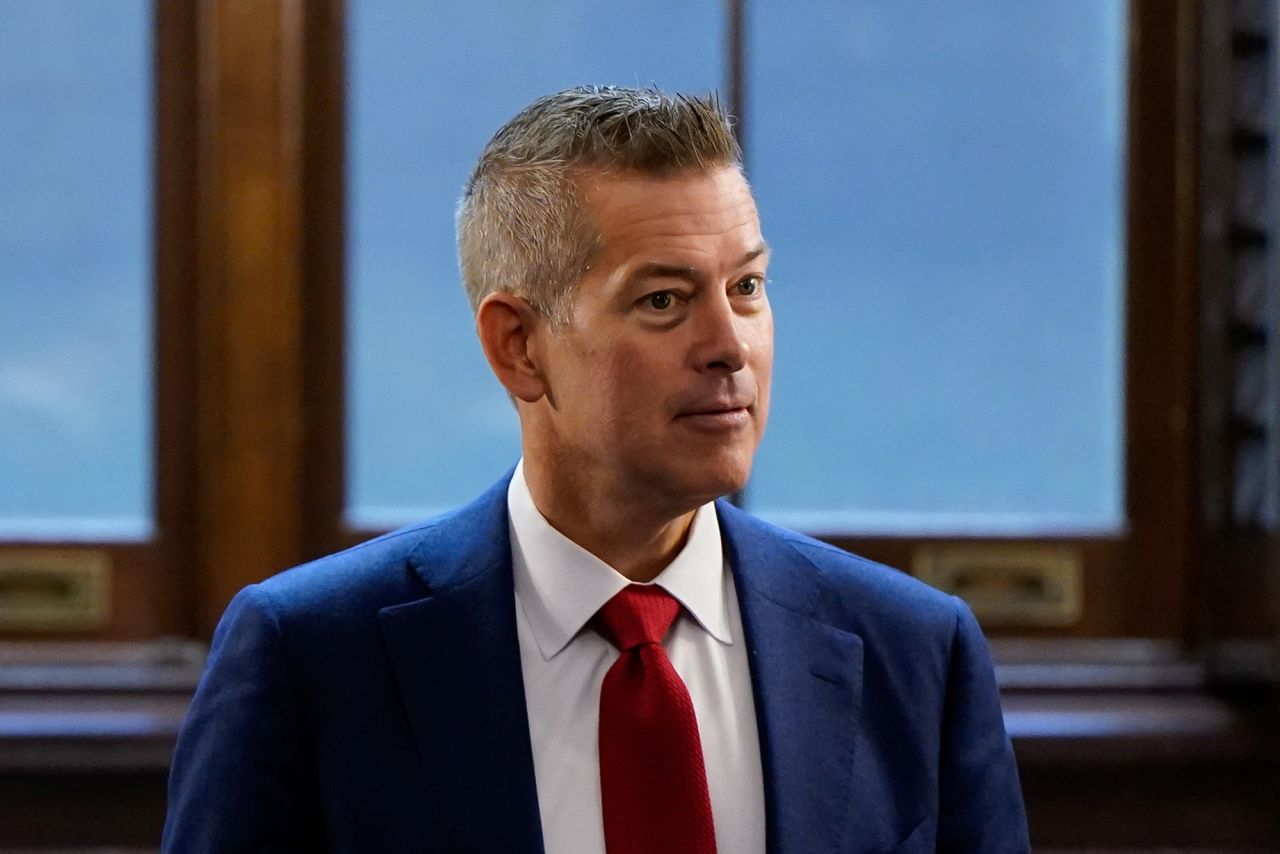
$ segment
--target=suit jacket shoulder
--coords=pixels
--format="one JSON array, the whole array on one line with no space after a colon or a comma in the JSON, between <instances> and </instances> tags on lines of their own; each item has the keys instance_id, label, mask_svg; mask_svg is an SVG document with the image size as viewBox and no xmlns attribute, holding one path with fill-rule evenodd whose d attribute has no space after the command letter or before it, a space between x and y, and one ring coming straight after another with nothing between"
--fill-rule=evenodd
<instances>
[{"instance_id":1,"label":"suit jacket shoulder","mask_svg":"<svg viewBox=\"0 0 1280 854\"><path fill-rule=\"evenodd\" d=\"M751 584L775 601L832 626L861 636L867 642L913 640L912 656L919 656L926 641L932 641L940 653L946 654L964 607L956 598L931 587L905 573L805 535L770 524L721 501L718 509L727 529L735 562L746 569ZM765 555L769 566L756 568L756 556Z\"/></svg>"},{"instance_id":2,"label":"suit jacket shoulder","mask_svg":"<svg viewBox=\"0 0 1280 854\"><path fill-rule=\"evenodd\" d=\"M288 571L242 591L227 609L174 755L164 850L190 852L285 850L540 852L540 828L516 631L504 478L470 506ZM722 502L718 507L727 559L734 573L751 669L765 772L768 842L770 853L922 851L1025 852L1021 802L989 658L976 623L962 603L897 572L796 533L774 527Z\"/></svg>"},{"instance_id":3,"label":"suit jacket shoulder","mask_svg":"<svg viewBox=\"0 0 1280 854\"><path fill-rule=\"evenodd\" d=\"M208 665L180 735L171 770L164 850L178 852L271 851L536 851L537 813L512 608L504 481L469 506L282 573L241 591L229 606L215 634Z\"/></svg>"},{"instance_id":4,"label":"suit jacket shoulder","mask_svg":"<svg viewBox=\"0 0 1280 854\"><path fill-rule=\"evenodd\" d=\"M727 553L737 581L752 662L762 739L773 792L769 827L788 829L784 836L770 837L770 850L1007 852L1017 854L1030 850L1013 753L1003 723L991 659L976 621L964 603L907 575L800 534L773 526L723 502L718 507ZM842 783L817 791L805 785L815 778ZM797 828L803 828L804 845L790 849Z\"/></svg>"},{"instance_id":5,"label":"suit jacket shoulder","mask_svg":"<svg viewBox=\"0 0 1280 854\"><path fill-rule=\"evenodd\" d=\"M509 543L506 531L505 478L469 505L383 535L340 552L291 568L255 585L290 628L302 628L314 622L322 623L327 631L345 621L369 621L382 609L452 590L509 561Z\"/></svg>"}]
</instances>

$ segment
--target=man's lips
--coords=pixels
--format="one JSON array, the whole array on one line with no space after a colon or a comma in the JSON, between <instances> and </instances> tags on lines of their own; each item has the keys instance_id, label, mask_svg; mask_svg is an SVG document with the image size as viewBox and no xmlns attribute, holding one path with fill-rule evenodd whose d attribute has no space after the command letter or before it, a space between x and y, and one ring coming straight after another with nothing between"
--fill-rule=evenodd
<instances>
[{"instance_id":1,"label":"man's lips","mask_svg":"<svg viewBox=\"0 0 1280 854\"><path fill-rule=\"evenodd\" d=\"M677 414L677 418L721 414L742 411L750 412L754 406L754 400L744 398L736 397L732 398L719 398L712 400L703 400L694 402L679 408Z\"/></svg>"},{"instance_id":2,"label":"man's lips","mask_svg":"<svg viewBox=\"0 0 1280 854\"><path fill-rule=\"evenodd\" d=\"M688 408L677 415L676 420L689 426L708 431L719 431L735 429L746 425L751 419L751 403L728 402L724 403L701 404Z\"/></svg>"}]
</instances>

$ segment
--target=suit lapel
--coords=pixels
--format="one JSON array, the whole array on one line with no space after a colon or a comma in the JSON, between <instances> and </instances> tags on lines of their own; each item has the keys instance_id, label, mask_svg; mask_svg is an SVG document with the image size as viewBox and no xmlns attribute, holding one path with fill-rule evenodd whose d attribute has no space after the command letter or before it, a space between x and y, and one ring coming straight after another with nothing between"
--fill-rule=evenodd
<instances>
[{"instance_id":1,"label":"suit lapel","mask_svg":"<svg viewBox=\"0 0 1280 854\"><path fill-rule=\"evenodd\" d=\"M419 750L456 850L542 852L543 847L516 624L505 497L507 477L477 501L426 532L411 561L432 592L424 599L383 609L380 613L384 637Z\"/></svg>"},{"instance_id":2,"label":"suit lapel","mask_svg":"<svg viewBox=\"0 0 1280 854\"><path fill-rule=\"evenodd\" d=\"M456 849L543 852L543 848L518 642L505 497L509 476L472 504L426 531L410 562L426 583L430 596L380 611L383 633L420 753ZM722 501L717 505L727 555L735 577L751 668L764 776L768 851L775 854L844 848L853 809L853 763L858 734L862 678L862 641L857 635L818 620L822 589L819 570L766 526Z\"/></svg>"},{"instance_id":3,"label":"suit lapel","mask_svg":"<svg viewBox=\"0 0 1280 854\"><path fill-rule=\"evenodd\" d=\"M727 555L734 573L750 661L764 775L768 851L774 854L808 851L844 851L854 806L852 787L855 749L858 738L862 677L863 645L859 636L816 619L822 592L819 570L766 526L722 501L718 510Z\"/></svg>"}]
</instances>

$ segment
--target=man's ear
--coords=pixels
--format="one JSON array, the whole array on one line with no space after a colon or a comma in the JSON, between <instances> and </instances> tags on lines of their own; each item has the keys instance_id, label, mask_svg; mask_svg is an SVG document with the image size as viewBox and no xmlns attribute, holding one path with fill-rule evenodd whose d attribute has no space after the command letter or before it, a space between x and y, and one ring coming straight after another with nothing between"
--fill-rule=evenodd
<instances>
[{"instance_id":1,"label":"man's ear","mask_svg":"<svg viewBox=\"0 0 1280 854\"><path fill-rule=\"evenodd\" d=\"M511 293L497 292L486 297L477 310L476 319L477 333L486 357L496 377L512 396L529 403L537 401L547 393L546 382L536 356L534 346L537 335L545 333L545 322L539 313L524 299Z\"/></svg>"}]
</instances>

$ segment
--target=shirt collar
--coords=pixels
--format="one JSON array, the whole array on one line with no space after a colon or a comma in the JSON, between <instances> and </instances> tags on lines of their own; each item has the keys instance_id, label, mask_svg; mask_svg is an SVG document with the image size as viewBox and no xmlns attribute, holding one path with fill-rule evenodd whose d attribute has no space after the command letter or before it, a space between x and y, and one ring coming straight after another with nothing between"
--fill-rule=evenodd
<instances>
[{"instance_id":1,"label":"shirt collar","mask_svg":"<svg viewBox=\"0 0 1280 854\"><path fill-rule=\"evenodd\" d=\"M632 582L552 527L536 508L519 462L507 492L515 592L544 659L549 660L565 648L606 602ZM725 645L733 644L725 599L728 593L720 532L714 503L705 504L696 511L685 545L678 555L653 581L677 599L709 635Z\"/></svg>"}]
</instances>

